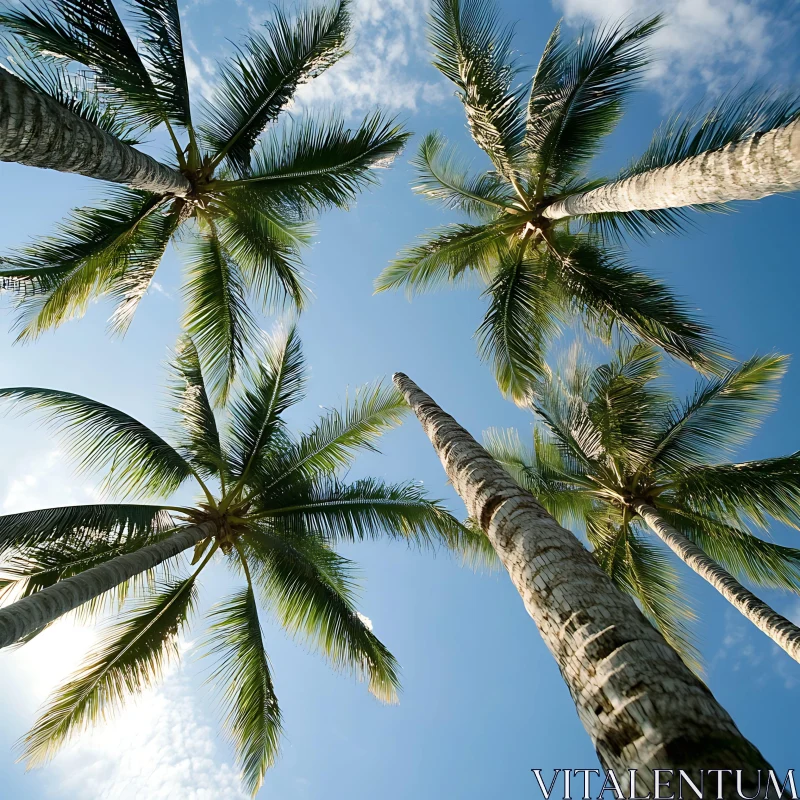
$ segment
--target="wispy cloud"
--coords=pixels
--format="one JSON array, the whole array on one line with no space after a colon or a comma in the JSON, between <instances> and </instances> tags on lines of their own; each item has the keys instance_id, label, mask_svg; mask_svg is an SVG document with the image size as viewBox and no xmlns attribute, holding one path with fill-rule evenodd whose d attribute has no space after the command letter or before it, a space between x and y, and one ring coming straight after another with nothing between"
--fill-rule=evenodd
<instances>
[{"instance_id":1,"label":"wispy cloud","mask_svg":"<svg viewBox=\"0 0 800 800\"><path fill-rule=\"evenodd\" d=\"M577 24L586 21L596 24L628 17L636 20L662 11L666 16L666 26L652 39L658 60L649 76L653 86L669 98L678 99L698 85L711 93L722 92L738 82L750 82L766 71L776 44L776 31L785 30L787 19L780 19L759 0L607 0L601 4L594 0L554 0L554 5L564 13L567 22Z\"/></svg>"}]
</instances>

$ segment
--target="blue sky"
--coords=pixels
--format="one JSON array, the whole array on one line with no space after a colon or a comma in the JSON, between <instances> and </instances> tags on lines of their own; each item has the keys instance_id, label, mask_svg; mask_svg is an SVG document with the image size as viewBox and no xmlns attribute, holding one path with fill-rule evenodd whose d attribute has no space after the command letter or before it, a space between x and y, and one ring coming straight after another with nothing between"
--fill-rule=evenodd
<instances>
[{"instance_id":1,"label":"blue sky","mask_svg":"<svg viewBox=\"0 0 800 800\"><path fill-rule=\"evenodd\" d=\"M596 767L596 759L553 662L505 574L475 575L443 555L434 558L391 544L371 543L346 549L364 570L363 612L403 665L404 690L399 707L385 707L267 621L266 635L286 722L283 757L267 778L262 797L371 799L529 797L537 791L530 768ZM322 407L341 402L346 389L402 369L475 434L493 426L530 427L530 417L499 397L487 368L476 359L473 334L483 314L478 290L443 292L409 302L401 295L372 295L372 279L402 245L449 217L411 193L408 161L421 135L438 127L470 151L460 106L425 58L423 0L355 0L356 36L353 55L302 92L300 105L323 111L335 105L355 117L379 104L398 113L417 134L407 151L351 212L326 214L307 262L316 299L299 324L312 374L307 399L292 414L297 426L307 425ZM0 705L0 778L5 798L240 798L232 754L217 732L216 712L203 683L205 667L194 658L202 618L185 642L186 657L161 688L62 754L47 768L26 775L11 751L51 687L75 666L94 633L67 621L24 649L0 655L5 690ZM577 22L668 9L672 23L658 39L658 63L596 167L610 172L644 148L653 129L672 107L759 77L783 83L796 79L800 4L715 0L556 0L502 0L504 18L518 21L516 42L524 63L534 65L553 23L563 14L572 33ZM633 248L634 263L663 277L698 308L738 354L798 351L796 299L800 291L793 232L798 199L781 197L749 205L733 215L698 218L698 230L681 238L661 238ZM104 332L109 305L96 303L85 317L27 347L12 346L7 308L0 319L0 385L44 385L80 392L118 406L151 425L164 425L164 360L179 331L179 260L171 251L125 340L110 340ZM800 668L690 573L685 576L700 615L698 627L710 688L776 768L797 767L796 720L800 710ZM96 481L73 475L54 440L30 418L0 418L0 513L91 500L97 494ZM86 179L2 163L0 252L46 232L68 209L98 196L98 186ZM183 4L194 92L213 92L215 60L231 50L229 42L270 13L266 3L192 0ZM463 514L424 435L412 419L383 439L382 454L361 458L354 473L419 480ZM785 378L781 405L741 456L752 459L800 449L796 420L800 363ZM231 587L220 569L203 582L203 604L216 600ZM800 622L800 598L763 591L778 610ZM674 383L684 392L695 382L688 369L675 368ZM780 542L795 543L797 534L775 530Z\"/></svg>"}]
</instances>

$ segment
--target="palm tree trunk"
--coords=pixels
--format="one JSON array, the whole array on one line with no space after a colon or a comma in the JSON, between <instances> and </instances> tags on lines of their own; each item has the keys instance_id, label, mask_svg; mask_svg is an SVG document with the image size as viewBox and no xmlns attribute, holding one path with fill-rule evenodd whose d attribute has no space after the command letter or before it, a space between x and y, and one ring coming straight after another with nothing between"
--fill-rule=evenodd
<instances>
[{"instance_id":1,"label":"palm tree trunk","mask_svg":"<svg viewBox=\"0 0 800 800\"><path fill-rule=\"evenodd\" d=\"M614 769L621 784L631 768L643 770L637 777L639 795L653 791L652 770L665 768L693 770L713 768L740 769L754 796L757 770L770 768L756 748L743 737L728 714L638 610L631 598L619 591L576 537L560 525L462 428L406 376L398 372L393 379L422 424L453 485L473 518L477 519L498 554L558 666L605 769Z\"/></svg>"},{"instance_id":2,"label":"palm tree trunk","mask_svg":"<svg viewBox=\"0 0 800 800\"><path fill-rule=\"evenodd\" d=\"M694 571L709 583L738 610L796 661L800 662L800 628L778 613L743 586L729 573L695 544L665 521L655 507L640 501L633 507L655 534L684 562Z\"/></svg>"},{"instance_id":3,"label":"palm tree trunk","mask_svg":"<svg viewBox=\"0 0 800 800\"><path fill-rule=\"evenodd\" d=\"M149 156L120 141L110 134L69 111L52 98L37 92L11 73L0 67L0 160L84 175L101 180L109 181L160 194L186 195L191 189L191 184L180 172L162 164Z\"/></svg>"},{"instance_id":4,"label":"palm tree trunk","mask_svg":"<svg viewBox=\"0 0 800 800\"><path fill-rule=\"evenodd\" d=\"M210 521L202 524L185 527L168 538L128 554L117 557L62 581L0 609L0 648L7 647L105 592L177 555L217 532L216 526Z\"/></svg>"},{"instance_id":5,"label":"palm tree trunk","mask_svg":"<svg viewBox=\"0 0 800 800\"><path fill-rule=\"evenodd\" d=\"M542 213L544 217L555 220L567 217L599 213L671 208L710 203L723 203L741 200L756 200L773 193L790 191L800 188L800 118L788 125L725 147L688 158L673 165L660 168L602 186L589 192L569 196L546 207Z\"/></svg>"}]
</instances>

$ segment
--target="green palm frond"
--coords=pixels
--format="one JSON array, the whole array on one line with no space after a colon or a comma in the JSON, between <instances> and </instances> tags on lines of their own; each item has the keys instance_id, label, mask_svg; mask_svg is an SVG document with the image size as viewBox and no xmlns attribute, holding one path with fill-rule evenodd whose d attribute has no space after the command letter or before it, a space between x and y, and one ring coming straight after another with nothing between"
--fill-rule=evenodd
<instances>
[{"instance_id":1,"label":"green palm frond","mask_svg":"<svg viewBox=\"0 0 800 800\"><path fill-rule=\"evenodd\" d=\"M357 612L351 592L342 590L342 586L352 586L350 563L328 549L319 537L305 535L292 537L275 535L263 528L247 537L247 542L253 553L254 578L285 628L321 651L335 668L347 671L359 678L369 680L369 691L384 702L396 702L399 684L398 667L393 656L372 632Z\"/></svg>"},{"instance_id":2,"label":"green palm frond","mask_svg":"<svg viewBox=\"0 0 800 800\"><path fill-rule=\"evenodd\" d=\"M415 483L401 483L389 484L374 478L367 478L348 483L322 478L289 494L292 505L266 509L259 516L278 530L317 531L332 543L388 536L421 545L427 545L443 543L456 550L470 538L461 525L444 507L440 501L428 498L421 486Z\"/></svg>"},{"instance_id":3,"label":"green palm frond","mask_svg":"<svg viewBox=\"0 0 800 800\"><path fill-rule=\"evenodd\" d=\"M179 451L201 475L219 475L225 472L225 457L216 420L205 384L196 347L189 336L184 335L178 341L171 364L171 376L170 393L176 405L172 408L180 417L180 424L175 436Z\"/></svg>"},{"instance_id":4,"label":"green palm frond","mask_svg":"<svg viewBox=\"0 0 800 800\"><path fill-rule=\"evenodd\" d=\"M251 153L258 137L292 98L298 86L319 75L345 54L345 41L350 26L347 0L338 0L327 7L307 11L292 22L278 9L273 19L265 24L266 35L252 32L231 62L221 64L219 85L210 108L206 110L206 121L201 130L205 141L215 154L217 164L224 156L238 170L246 173L250 165Z\"/></svg>"},{"instance_id":5,"label":"green palm frond","mask_svg":"<svg viewBox=\"0 0 800 800\"><path fill-rule=\"evenodd\" d=\"M164 103L125 28L111 0L60 0L57 4L41 2L5 10L0 16L0 25L18 37L33 51L46 58L60 58L81 64L93 70L98 91L109 97L123 97L125 110L141 124L151 128L167 120Z\"/></svg>"},{"instance_id":6,"label":"green palm frond","mask_svg":"<svg viewBox=\"0 0 800 800\"><path fill-rule=\"evenodd\" d=\"M0 389L0 401L7 400L15 410L24 412L41 411L48 426L63 438L80 471L91 472L108 469L104 485L108 491L121 493L126 496L161 495L174 491L192 474L191 467L175 449L157 434L134 418L116 409L81 395L38 387L14 387Z\"/></svg>"},{"instance_id":7,"label":"green palm frond","mask_svg":"<svg viewBox=\"0 0 800 800\"><path fill-rule=\"evenodd\" d=\"M269 337L264 337L262 352L258 354L257 364L253 368L252 382L229 405L230 420L228 464L232 474L241 480L248 478L253 467L259 466L259 461L268 450L273 439L285 429L281 414L304 397L306 371L300 339L296 327L292 326Z\"/></svg>"},{"instance_id":8,"label":"green palm frond","mask_svg":"<svg viewBox=\"0 0 800 800\"><path fill-rule=\"evenodd\" d=\"M108 504L96 504L48 508L0 516L0 553L25 551L29 548L58 543L67 547L79 549L89 545L95 540L104 541L108 538L119 543L130 541L140 541L174 527L174 523L168 511L154 505Z\"/></svg>"},{"instance_id":9,"label":"green palm frond","mask_svg":"<svg viewBox=\"0 0 800 800\"><path fill-rule=\"evenodd\" d=\"M158 593L144 600L108 630L101 641L77 672L53 693L33 727L23 739L23 758L32 766L49 760L78 733L92 723L109 715L121 706L128 696L157 682L167 663L179 656L178 637L192 612L195 602L194 577L162 586Z\"/></svg>"},{"instance_id":10,"label":"green palm frond","mask_svg":"<svg viewBox=\"0 0 800 800\"><path fill-rule=\"evenodd\" d=\"M332 207L346 208L355 201L360 191L376 183L375 170L389 166L402 149L409 136L393 119L388 119L380 112L374 112L365 118L355 130L346 127L343 120L336 117L322 120L307 116L293 121L279 132L263 138L257 147L247 177L240 181L234 181L234 185L245 185L253 191L293 205L307 212L309 208L321 209Z\"/></svg>"},{"instance_id":11,"label":"green palm frond","mask_svg":"<svg viewBox=\"0 0 800 800\"><path fill-rule=\"evenodd\" d=\"M682 471L670 484L670 496L675 498L678 503L693 508L710 510L724 518L729 515L742 513L762 529L768 527L768 516L796 528L800 527L800 452L788 456L733 464L690 467Z\"/></svg>"},{"instance_id":12,"label":"green palm frond","mask_svg":"<svg viewBox=\"0 0 800 800\"><path fill-rule=\"evenodd\" d=\"M140 275L142 271L154 271L154 262L163 246L166 222L157 212L165 201L149 193L127 189L117 189L107 197L102 208L78 208L59 227L57 235L40 239L4 260L5 264L0 270L0 279L5 279L18 296L20 339L34 338L43 332L84 313L92 299L107 292L114 287L120 276Z\"/></svg>"},{"instance_id":13,"label":"green palm frond","mask_svg":"<svg viewBox=\"0 0 800 800\"><path fill-rule=\"evenodd\" d=\"M601 249L591 242L578 239L566 256L557 258L557 277L574 309L596 325L617 326L627 331L638 339L661 348L675 358L688 363L703 372L719 373L723 359L721 346L708 326L692 315L686 303L672 293L663 283L630 267L625 261L623 253L607 247Z\"/></svg>"},{"instance_id":14,"label":"green palm frond","mask_svg":"<svg viewBox=\"0 0 800 800\"><path fill-rule=\"evenodd\" d=\"M248 791L254 796L262 785L266 770L273 765L278 753L281 733L281 716L272 680L268 658L265 649L253 588L249 586L216 606L209 612L210 626L208 632L207 653L217 659L217 666L209 678L209 682L219 685L222 702L227 710L225 723L242 771L243 780Z\"/></svg>"},{"instance_id":15,"label":"green palm frond","mask_svg":"<svg viewBox=\"0 0 800 800\"><path fill-rule=\"evenodd\" d=\"M189 272L185 286L186 308L184 316L184 328L191 335L202 360L212 395L222 403L226 400L238 373L246 361L249 349L255 341L257 328L246 302L244 282L237 264L223 246L215 227L209 231L194 237L189 246Z\"/></svg>"},{"instance_id":16,"label":"green palm frond","mask_svg":"<svg viewBox=\"0 0 800 800\"><path fill-rule=\"evenodd\" d=\"M518 71L514 63L511 45L512 29L500 29L496 10L483 0L433 0L430 22L430 40L434 50L434 66L456 85L459 98L464 106L472 137L490 158L500 173L513 181L514 171L521 154L525 125L522 109L523 89L513 85Z\"/></svg>"},{"instance_id":17,"label":"green palm frond","mask_svg":"<svg viewBox=\"0 0 800 800\"><path fill-rule=\"evenodd\" d=\"M132 0L134 15L144 36L142 41L154 88L170 120L188 129L191 125L190 96L184 56L178 0Z\"/></svg>"},{"instance_id":18,"label":"green palm frond","mask_svg":"<svg viewBox=\"0 0 800 800\"><path fill-rule=\"evenodd\" d=\"M781 546L753 535L742 525L715 517L712 512L701 512L690 509L659 505L659 512L669 524L682 532L712 558L734 575L760 586L782 589L800 594L800 549Z\"/></svg>"},{"instance_id":19,"label":"green palm frond","mask_svg":"<svg viewBox=\"0 0 800 800\"><path fill-rule=\"evenodd\" d=\"M697 648L697 638L689 626L697 618L685 598L685 592L678 575L666 554L659 548L650 544L627 525L617 528L587 525L595 556L618 587L636 599L646 617L656 626L671 647L677 651L688 666L698 673L701 668L701 658Z\"/></svg>"},{"instance_id":20,"label":"green palm frond","mask_svg":"<svg viewBox=\"0 0 800 800\"><path fill-rule=\"evenodd\" d=\"M417 155L411 162L417 171L416 180L413 190L441 203L445 208L454 209L490 221L497 216L498 211L506 211L513 207L514 195L509 191L508 183L492 172L470 177L469 166L460 158L456 148L448 144L444 136L438 132L432 132L423 139Z\"/></svg>"},{"instance_id":21,"label":"green palm frond","mask_svg":"<svg viewBox=\"0 0 800 800\"><path fill-rule=\"evenodd\" d=\"M510 252L499 264L492 281L484 293L489 299L489 308L477 333L479 354L482 359L492 363L495 378L500 390L519 404L526 404L534 382L545 372L544 360L547 342L558 334L559 328L559 307L554 298L540 259L524 256L520 247L516 252Z\"/></svg>"},{"instance_id":22,"label":"green palm frond","mask_svg":"<svg viewBox=\"0 0 800 800\"><path fill-rule=\"evenodd\" d=\"M508 240L519 223L507 220L481 225L451 224L432 231L422 239L420 243L405 249L381 272L375 283L376 293L405 286L409 297L418 292L435 289L447 284L454 283L476 273L488 283L499 261L508 251Z\"/></svg>"},{"instance_id":23,"label":"green palm frond","mask_svg":"<svg viewBox=\"0 0 800 800\"><path fill-rule=\"evenodd\" d=\"M352 398L347 398L343 409L330 409L307 434L303 434L295 445L288 448L286 452L267 473L268 479L263 489L266 493L271 487L284 483L293 484L298 475L308 479L333 474L351 465L358 451L364 450L376 452L375 442L387 430L398 425L408 410L405 400L394 386L384 386L381 382L357 388Z\"/></svg>"},{"instance_id":24,"label":"green palm frond","mask_svg":"<svg viewBox=\"0 0 800 800\"><path fill-rule=\"evenodd\" d=\"M723 377L698 385L693 398L681 405L673 405L665 415L658 441L654 445L652 460L665 470L679 472L687 467L707 463L709 456L716 452L728 452L751 437L765 415L769 413L777 401L778 395L777 383L786 370L788 359L782 355L754 356Z\"/></svg>"},{"instance_id":25,"label":"green palm frond","mask_svg":"<svg viewBox=\"0 0 800 800\"><path fill-rule=\"evenodd\" d=\"M112 135L116 139L130 145L138 144L142 138L137 121L128 117L120 108L92 89L90 83L55 59L40 59L21 41L7 36L0 39L0 48L5 51L7 66L15 75L38 93L50 96L70 112Z\"/></svg>"},{"instance_id":26,"label":"green palm frond","mask_svg":"<svg viewBox=\"0 0 800 800\"><path fill-rule=\"evenodd\" d=\"M548 182L560 182L579 172L596 153L602 139L612 131L622 114L625 99L641 78L643 69L648 63L647 40L660 27L661 18L657 16L631 25L620 24L582 33L575 45L569 47L551 38L539 67L529 102L527 128L525 141L536 161L540 190Z\"/></svg>"},{"instance_id":27,"label":"green palm frond","mask_svg":"<svg viewBox=\"0 0 800 800\"><path fill-rule=\"evenodd\" d=\"M300 312L306 305L308 290L305 284L299 253L300 248L310 244L313 228L309 223L290 218L284 209L267 203L251 190L244 189L228 193L221 199L226 213L218 222L218 236L222 245L238 266L246 288L254 293L267 311L274 311L289 303Z\"/></svg>"},{"instance_id":28,"label":"green palm frond","mask_svg":"<svg viewBox=\"0 0 800 800\"><path fill-rule=\"evenodd\" d=\"M127 269L122 273L113 277L109 287L109 296L118 299L118 304L109 322L109 327L112 332L122 335L127 331L140 302L150 287L169 243L181 223L181 203L174 203L167 213L157 213L152 215L136 236L131 255L128 260Z\"/></svg>"}]
</instances>

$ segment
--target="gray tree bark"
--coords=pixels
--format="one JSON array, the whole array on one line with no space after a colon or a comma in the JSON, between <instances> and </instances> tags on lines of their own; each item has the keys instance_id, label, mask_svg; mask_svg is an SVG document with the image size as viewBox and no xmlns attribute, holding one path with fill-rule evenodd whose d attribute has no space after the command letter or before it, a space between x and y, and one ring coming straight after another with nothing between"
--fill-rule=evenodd
<instances>
[{"instance_id":1,"label":"gray tree bark","mask_svg":"<svg viewBox=\"0 0 800 800\"><path fill-rule=\"evenodd\" d=\"M639 796L654 791L652 769L683 769L696 778L698 768L742 769L747 794L757 794L757 769L770 769L764 757L742 734L705 685L687 667L640 612L631 598L619 591L576 537L557 523L454 419L443 411L406 376L398 372L393 379L423 426L453 485L473 518L477 519L503 563L560 670L604 768L613 769L622 784L630 768L642 770L636 778ZM629 782L622 789L628 795Z\"/></svg>"},{"instance_id":2,"label":"gray tree bark","mask_svg":"<svg viewBox=\"0 0 800 800\"><path fill-rule=\"evenodd\" d=\"M741 200L756 200L773 193L793 191L800 188L800 118L788 125L722 148L689 158L670 166L659 168L579 194L569 196L545 208L542 216L555 220L573 216L615 211L619 212L671 208L710 203L723 203Z\"/></svg>"},{"instance_id":3,"label":"gray tree bark","mask_svg":"<svg viewBox=\"0 0 800 800\"><path fill-rule=\"evenodd\" d=\"M0 609L0 648L11 645L69 612L133 577L192 547L205 538L216 534L217 528L213 523L207 522L200 525L187 526L166 539L144 547L135 552L117 557L62 581Z\"/></svg>"},{"instance_id":4,"label":"gray tree bark","mask_svg":"<svg viewBox=\"0 0 800 800\"><path fill-rule=\"evenodd\" d=\"M186 195L191 189L191 184L182 174L126 144L94 125L69 111L52 98L37 92L4 68L0 67L0 160L83 175L161 194Z\"/></svg>"},{"instance_id":5,"label":"gray tree bark","mask_svg":"<svg viewBox=\"0 0 800 800\"><path fill-rule=\"evenodd\" d=\"M699 547L664 520L656 508L640 501L633 507L653 532L683 561L694 571L709 583L739 611L794 659L800 663L800 628L778 613L743 586L720 565L711 558Z\"/></svg>"}]
</instances>

